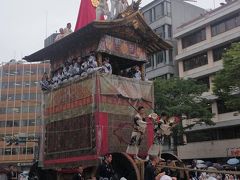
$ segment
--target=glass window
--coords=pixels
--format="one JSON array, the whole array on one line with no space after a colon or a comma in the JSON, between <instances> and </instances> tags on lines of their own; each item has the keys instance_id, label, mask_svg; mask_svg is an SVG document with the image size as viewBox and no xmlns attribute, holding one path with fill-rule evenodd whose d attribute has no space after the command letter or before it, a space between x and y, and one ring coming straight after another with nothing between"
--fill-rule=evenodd
<instances>
[{"instance_id":1,"label":"glass window","mask_svg":"<svg viewBox=\"0 0 240 180\"><path fill-rule=\"evenodd\" d=\"M6 108L0 108L0 114L6 114Z\"/></svg>"},{"instance_id":2,"label":"glass window","mask_svg":"<svg viewBox=\"0 0 240 180\"><path fill-rule=\"evenodd\" d=\"M36 125L41 125L42 124L41 121L42 123L41 119L37 119L36 121Z\"/></svg>"},{"instance_id":3,"label":"glass window","mask_svg":"<svg viewBox=\"0 0 240 180\"><path fill-rule=\"evenodd\" d=\"M149 60L148 63L145 64L145 67L148 68L155 66L154 65L154 55L152 55Z\"/></svg>"},{"instance_id":4,"label":"glass window","mask_svg":"<svg viewBox=\"0 0 240 180\"><path fill-rule=\"evenodd\" d=\"M29 120L29 126L35 126L35 120Z\"/></svg>"},{"instance_id":5,"label":"glass window","mask_svg":"<svg viewBox=\"0 0 240 180\"><path fill-rule=\"evenodd\" d=\"M5 148L5 153L3 154L7 155L11 155L11 148Z\"/></svg>"},{"instance_id":6,"label":"glass window","mask_svg":"<svg viewBox=\"0 0 240 180\"><path fill-rule=\"evenodd\" d=\"M27 154L33 154L33 147L28 147L27 150Z\"/></svg>"},{"instance_id":7,"label":"glass window","mask_svg":"<svg viewBox=\"0 0 240 180\"><path fill-rule=\"evenodd\" d=\"M143 15L145 19L145 20L149 25L152 21L152 10L151 9L147 11L143 14Z\"/></svg>"},{"instance_id":8,"label":"glass window","mask_svg":"<svg viewBox=\"0 0 240 180\"><path fill-rule=\"evenodd\" d=\"M7 99L7 95L1 95L0 97L2 101L8 100Z\"/></svg>"},{"instance_id":9,"label":"glass window","mask_svg":"<svg viewBox=\"0 0 240 180\"><path fill-rule=\"evenodd\" d=\"M239 13L237 14L236 14L230 18L226 19L223 20L211 26L212 36L215 36L222 33L232 29L236 27L240 26L240 13Z\"/></svg>"},{"instance_id":10,"label":"glass window","mask_svg":"<svg viewBox=\"0 0 240 180\"><path fill-rule=\"evenodd\" d=\"M171 16L171 3L167 1L165 2L166 4L166 8L165 15L167 16Z\"/></svg>"},{"instance_id":11,"label":"glass window","mask_svg":"<svg viewBox=\"0 0 240 180\"><path fill-rule=\"evenodd\" d=\"M187 71L192 69L197 68L204 65L208 64L208 62L207 53L206 53L199 55L183 61L183 65L184 71Z\"/></svg>"},{"instance_id":12,"label":"glass window","mask_svg":"<svg viewBox=\"0 0 240 180\"><path fill-rule=\"evenodd\" d=\"M13 127L13 121L7 121L7 125L6 123L7 127Z\"/></svg>"},{"instance_id":13,"label":"glass window","mask_svg":"<svg viewBox=\"0 0 240 180\"><path fill-rule=\"evenodd\" d=\"M219 99L218 98L217 103L218 113L220 114L232 112L236 111L239 109L230 108L226 106L224 101Z\"/></svg>"},{"instance_id":14,"label":"glass window","mask_svg":"<svg viewBox=\"0 0 240 180\"><path fill-rule=\"evenodd\" d=\"M165 30L164 25L160 27L159 27L154 30L157 35L162 38L165 38Z\"/></svg>"},{"instance_id":15,"label":"glass window","mask_svg":"<svg viewBox=\"0 0 240 180\"><path fill-rule=\"evenodd\" d=\"M19 127L20 125L20 121L16 120L14 122L14 127Z\"/></svg>"},{"instance_id":16,"label":"glass window","mask_svg":"<svg viewBox=\"0 0 240 180\"><path fill-rule=\"evenodd\" d=\"M154 7L154 20L156 20L162 17L163 17L164 13L164 8L163 3L162 3L158 4L158 5Z\"/></svg>"},{"instance_id":17,"label":"glass window","mask_svg":"<svg viewBox=\"0 0 240 180\"><path fill-rule=\"evenodd\" d=\"M173 64L173 50L171 48L169 51L168 49L169 55L169 64Z\"/></svg>"},{"instance_id":18,"label":"glass window","mask_svg":"<svg viewBox=\"0 0 240 180\"><path fill-rule=\"evenodd\" d=\"M216 61L222 60L223 55L230 46L230 44L228 45L213 49L213 60Z\"/></svg>"},{"instance_id":19,"label":"glass window","mask_svg":"<svg viewBox=\"0 0 240 180\"><path fill-rule=\"evenodd\" d=\"M6 125L6 121L0 121L0 127L5 127Z\"/></svg>"},{"instance_id":20,"label":"glass window","mask_svg":"<svg viewBox=\"0 0 240 180\"><path fill-rule=\"evenodd\" d=\"M28 120L21 120L21 125L22 127L27 126L28 126Z\"/></svg>"},{"instance_id":21,"label":"glass window","mask_svg":"<svg viewBox=\"0 0 240 180\"><path fill-rule=\"evenodd\" d=\"M206 30L204 29L202 29L187 36L182 38L182 47L185 48L186 48L193 45L205 40L206 40Z\"/></svg>"},{"instance_id":22,"label":"glass window","mask_svg":"<svg viewBox=\"0 0 240 180\"><path fill-rule=\"evenodd\" d=\"M210 86L210 81L209 76L205 76L207 77L203 77L196 80L201 84L205 84L208 88L209 90Z\"/></svg>"},{"instance_id":23,"label":"glass window","mask_svg":"<svg viewBox=\"0 0 240 180\"><path fill-rule=\"evenodd\" d=\"M172 36L172 26L167 24L168 34L168 38L171 38Z\"/></svg>"},{"instance_id":24,"label":"glass window","mask_svg":"<svg viewBox=\"0 0 240 180\"><path fill-rule=\"evenodd\" d=\"M17 155L18 153L16 152L18 152L16 148L12 148L12 155Z\"/></svg>"},{"instance_id":25,"label":"glass window","mask_svg":"<svg viewBox=\"0 0 240 180\"><path fill-rule=\"evenodd\" d=\"M0 156L4 155L4 149L2 148L0 148Z\"/></svg>"},{"instance_id":26,"label":"glass window","mask_svg":"<svg viewBox=\"0 0 240 180\"><path fill-rule=\"evenodd\" d=\"M30 110L29 107L25 106L23 108L22 106L22 111L23 113L27 113L31 111Z\"/></svg>"},{"instance_id":27,"label":"glass window","mask_svg":"<svg viewBox=\"0 0 240 180\"><path fill-rule=\"evenodd\" d=\"M235 18L233 18L226 21L226 31L229 30L234 29L232 28L236 27L236 22Z\"/></svg>"},{"instance_id":28,"label":"glass window","mask_svg":"<svg viewBox=\"0 0 240 180\"><path fill-rule=\"evenodd\" d=\"M166 63L166 52L165 51L161 51L157 53L156 54L156 64Z\"/></svg>"}]
</instances>

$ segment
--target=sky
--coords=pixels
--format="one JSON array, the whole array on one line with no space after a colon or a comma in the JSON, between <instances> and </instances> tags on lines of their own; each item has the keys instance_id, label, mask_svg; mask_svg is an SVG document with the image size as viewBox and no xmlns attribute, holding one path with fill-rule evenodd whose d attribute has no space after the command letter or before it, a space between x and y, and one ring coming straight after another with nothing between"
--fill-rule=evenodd
<instances>
[{"instance_id":1,"label":"sky","mask_svg":"<svg viewBox=\"0 0 240 180\"><path fill-rule=\"evenodd\" d=\"M72 22L72 29L74 29L77 17L80 4L80 0L0 0L1 3L0 8L0 22L1 26L0 31L0 62L7 62L12 59L21 60L24 56L29 55L43 48L45 38L55 32L61 27L65 27L68 22ZM219 3L225 0L196 0L199 2L191 3L197 6L207 9L212 9L219 6ZM153 0L142 0L141 6L146 5Z\"/></svg>"}]
</instances>

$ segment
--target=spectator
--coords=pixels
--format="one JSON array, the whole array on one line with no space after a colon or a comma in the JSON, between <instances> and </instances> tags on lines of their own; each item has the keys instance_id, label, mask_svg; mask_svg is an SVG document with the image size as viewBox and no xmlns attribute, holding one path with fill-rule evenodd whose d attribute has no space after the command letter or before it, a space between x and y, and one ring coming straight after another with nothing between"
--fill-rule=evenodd
<instances>
[{"instance_id":1,"label":"spectator","mask_svg":"<svg viewBox=\"0 0 240 180\"><path fill-rule=\"evenodd\" d=\"M54 41L56 41L54 42L58 41L64 37L64 32L63 28L60 28L59 31L60 32L56 37Z\"/></svg>"},{"instance_id":2,"label":"spectator","mask_svg":"<svg viewBox=\"0 0 240 180\"><path fill-rule=\"evenodd\" d=\"M7 179L10 180L17 180L17 174L15 170L13 165L10 165L9 168L9 172L7 174Z\"/></svg>"},{"instance_id":3,"label":"spectator","mask_svg":"<svg viewBox=\"0 0 240 180\"><path fill-rule=\"evenodd\" d=\"M103 61L102 72L105 73L112 74L112 67L110 63L109 64L109 59L107 56L106 59L105 57Z\"/></svg>"},{"instance_id":4,"label":"spectator","mask_svg":"<svg viewBox=\"0 0 240 180\"><path fill-rule=\"evenodd\" d=\"M103 162L99 167L98 169L99 173L99 178L102 179L100 178L105 179L105 178L108 179L112 179L114 175L114 171L111 164L112 160L112 156L111 154L107 154L104 156L104 160Z\"/></svg>"},{"instance_id":5,"label":"spectator","mask_svg":"<svg viewBox=\"0 0 240 180\"><path fill-rule=\"evenodd\" d=\"M51 89L50 88L50 82L48 76L49 75L45 72L43 75L42 80L41 78L40 84L41 88L43 91Z\"/></svg>"},{"instance_id":6,"label":"spectator","mask_svg":"<svg viewBox=\"0 0 240 180\"><path fill-rule=\"evenodd\" d=\"M130 67L132 68L128 71L127 75L128 76L126 77L133 78L136 72L135 69L135 67Z\"/></svg>"},{"instance_id":7,"label":"spectator","mask_svg":"<svg viewBox=\"0 0 240 180\"><path fill-rule=\"evenodd\" d=\"M95 71L98 65L97 64L96 58L93 52L92 52L90 56L88 57L87 66L87 73L91 73Z\"/></svg>"},{"instance_id":8,"label":"spectator","mask_svg":"<svg viewBox=\"0 0 240 180\"><path fill-rule=\"evenodd\" d=\"M85 57L83 60L83 63L81 65L81 72L82 70L81 76L83 76L87 75L88 66L88 62Z\"/></svg>"},{"instance_id":9,"label":"spectator","mask_svg":"<svg viewBox=\"0 0 240 180\"><path fill-rule=\"evenodd\" d=\"M144 180L158 180L164 175L166 174L164 173L159 173L157 176L156 170L156 166L159 162L159 158L156 156L151 156L150 154L149 158L150 162L147 165L145 169L144 176Z\"/></svg>"},{"instance_id":10,"label":"spectator","mask_svg":"<svg viewBox=\"0 0 240 180\"><path fill-rule=\"evenodd\" d=\"M139 80L141 80L141 72L139 66L135 66L134 70L135 69L134 77L132 78Z\"/></svg>"},{"instance_id":11,"label":"spectator","mask_svg":"<svg viewBox=\"0 0 240 180\"><path fill-rule=\"evenodd\" d=\"M67 23L66 29L65 27L64 30L64 35L66 36L72 33L73 32L71 28L71 23Z\"/></svg>"},{"instance_id":12,"label":"spectator","mask_svg":"<svg viewBox=\"0 0 240 180\"><path fill-rule=\"evenodd\" d=\"M84 180L83 175L83 167L81 164L78 168L78 172L76 175L75 173L72 179L73 180Z\"/></svg>"}]
</instances>

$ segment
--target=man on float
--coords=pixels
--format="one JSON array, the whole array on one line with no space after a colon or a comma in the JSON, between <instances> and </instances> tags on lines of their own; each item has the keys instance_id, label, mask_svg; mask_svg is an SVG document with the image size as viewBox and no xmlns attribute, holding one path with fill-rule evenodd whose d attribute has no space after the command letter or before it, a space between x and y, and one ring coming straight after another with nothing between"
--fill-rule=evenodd
<instances>
[{"instance_id":1,"label":"man on float","mask_svg":"<svg viewBox=\"0 0 240 180\"><path fill-rule=\"evenodd\" d=\"M160 117L155 113L150 114L149 117L150 118L153 120L153 126L154 136L153 143L149 149L148 153L148 157L150 155L155 156L159 156L161 161L162 160L164 159L161 159L161 151L162 147L161 147L164 142L164 135L165 133L162 127L164 126L162 125L166 125L168 124L167 121L168 116L167 115L165 112L162 112Z\"/></svg>"},{"instance_id":2,"label":"man on float","mask_svg":"<svg viewBox=\"0 0 240 180\"><path fill-rule=\"evenodd\" d=\"M139 147L141 144L146 129L147 123L145 120L146 114L145 115L145 110L143 106L139 106L141 107L138 107L138 113L135 115L134 120L134 126L133 131L132 133L130 142L127 148L126 153L133 155L134 155L134 158L138 158Z\"/></svg>"}]
</instances>

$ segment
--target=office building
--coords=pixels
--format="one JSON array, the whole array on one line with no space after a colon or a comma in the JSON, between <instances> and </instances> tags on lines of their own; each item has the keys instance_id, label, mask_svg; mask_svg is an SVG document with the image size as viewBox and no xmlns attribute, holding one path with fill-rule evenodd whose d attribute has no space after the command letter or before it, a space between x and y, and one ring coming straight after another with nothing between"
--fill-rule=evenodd
<instances>
[{"instance_id":1,"label":"office building","mask_svg":"<svg viewBox=\"0 0 240 180\"><path fill-rule=\"evenodd\" d=\"M222 101L212 94L214 74L223 68L222 56L225 51L230 47L231 43L240 41L240 0L231 0L233 1L228 1L220 7L205 14L179 27L174 36L177 40L178 52L176 59L179 66L179 76L182 78L193 78L205 83L210 90L202 95L204 96L212 101L212 111L215 115L213 120L216 124L215 126L197 125L186 132L188 144L184 146L178 146L178 156L182 159L224 158L232 156L240 156L240 150L239 146L240 142L240 117L239 112L234 109L226 108L223 101ZM186 120L183 124L191 124L192 120Z\"/></svg>"},{"instance_id":2,"label":"office building","mask_svg":"<svg viewBox=\"0 0 240 180\"><path fill-rule=\"evenodd\" d=\"M37 140L41 133L42 112L41 109L41 91L39 87L39 82L44 72L50 72L50 63L27 64L26 62L22 61L11 60L10 62L6 63L2 63L0 67L0 165L3 164L7 165L10 164L19 165L19 163L26 164L30 165L33 161L35 151L37 147L37 143L31 142L15 144L8 146L6 140L13 136L25 136L30 138L28 139Z\"/></svg>"},{"instance_id":3,"label":"office building","mask_svg":"<svg viewBox=\"0 0 240 180\"><path fill-rule=\"evenodd\" d=\"M168 42L173 45L173 49L159 52L152 56L148 64L146 64L146 76L148 79L152 79L160 77L167 79L177 74L177 68L174 63L176 52L177 54L176 47L176 43L172 36L178 26L204 13L206 11L203 9L198 7L183 1L184 0L155 0L143 7L141 10L146 21L153 30L162 38Z\"/></svg>"}]
</instances>

